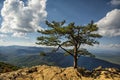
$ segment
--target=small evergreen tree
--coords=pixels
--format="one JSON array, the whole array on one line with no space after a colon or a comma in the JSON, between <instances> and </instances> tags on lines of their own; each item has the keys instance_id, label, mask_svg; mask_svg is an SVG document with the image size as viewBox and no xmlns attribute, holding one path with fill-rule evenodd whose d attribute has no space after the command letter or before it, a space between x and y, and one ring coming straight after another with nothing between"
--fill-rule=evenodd
<instances>
[{"instance_id":1,"label":"small evergreen tree","mask_svg":"<svg viewBox=\"0 0 120 80\"><path fill-rule=\"evenodd\" d=\"M88 25L84 26L77 26L73 23L67 24L69 25L64 25L65 23L65 21L59 22L54 22L56 21L50 22L46 21L46 23L48 27L46 30L37 31L42 34L40 37L37 37L38 42L36 43L39 45L53 46L57 46L57 49L55 51L59 50L60 48L62 49L74 58L74 68L77 68L78 64L77 65L78 61L78 57L80 57L82 55L86 56L86 55L90 56L94 56L92 54L87 51L87 49L81 49L81 47L84 43L85 44L93 46L95 44L99 44L99 42L95 40L97 39L95 38L99 38L103 37L99 34L95 33L98 29L97 25L94 24L92 20ZM67 49L67 47L71 47L71 49Z\"/></svg>"}]
</instances>

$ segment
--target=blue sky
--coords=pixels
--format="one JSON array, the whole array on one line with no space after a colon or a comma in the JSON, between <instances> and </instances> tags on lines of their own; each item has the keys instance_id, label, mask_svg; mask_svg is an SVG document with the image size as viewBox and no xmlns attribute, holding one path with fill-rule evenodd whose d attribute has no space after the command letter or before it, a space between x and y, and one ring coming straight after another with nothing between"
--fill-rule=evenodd
<instances>
[{"instance_id":1,"label":"blue sky","mask_svg":"<svg viewBox=\"0 0 120 80\"><path fill-rule=\"evenodd\" d=\"M100 41L100 45L95 45L94 48L97 49L117 50L120 51L120 22L119 24L120 18L120 0L0 0L0 14L1 12L0 19L0 25L1 23L0 30L0 46L18 45L27 46L35 46L36 38L36 37L41 35L36 32L37 29L47 28L44 22L44 20L54 21L52 20L59 21L66 20L66 24L71 22L75 22L77 26L78 25L85 25L89 23L92 19L97 24L100 29L98 32L103 35L103 38L98 41ZM86 46L89 48L92 48L90 47Z\"/></svg>"}]
</instances>

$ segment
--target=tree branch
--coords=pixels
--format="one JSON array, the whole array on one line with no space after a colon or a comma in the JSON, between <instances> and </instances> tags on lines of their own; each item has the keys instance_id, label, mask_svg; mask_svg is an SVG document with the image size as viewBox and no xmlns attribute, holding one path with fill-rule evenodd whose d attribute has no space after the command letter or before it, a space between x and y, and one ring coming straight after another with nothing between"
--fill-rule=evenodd
<instances>
[{"instance_id":1,"label":"tree branch","mask_svg":"<svg viewBox=\"0 0 120 80\"><path fill-rule=\"evenodd\" d=\"M60 45L59 46L59 47L68 53L72 56L75 56L73 54L68 51Z\"/></svg>"},{"instance_id":2,"label":"tree branch","mask_svg":"<svg viewBox=\"0 0 120 80\"><path fill-rule=\"evenodd\" d=\"M79 49L81 44L82 43L78 43L77 49Z\"/></svg>"},{"instance_id":3,"label":"tree branch","mask_svg":"<svg viewBox=\"0 0 120 80\"><path fill-rule=\"evenodd\" d=\"M59 50L60 46L58 46L57 49L53 49L52 52L55 52Z\"/></svg>"}]
</instances>

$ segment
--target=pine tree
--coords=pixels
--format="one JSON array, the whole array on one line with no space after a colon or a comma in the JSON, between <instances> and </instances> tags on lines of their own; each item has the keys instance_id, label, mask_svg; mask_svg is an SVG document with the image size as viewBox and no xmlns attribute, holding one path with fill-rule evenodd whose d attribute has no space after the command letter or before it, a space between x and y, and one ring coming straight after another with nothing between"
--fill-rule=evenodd
<instances>
[{"instance_id":1,"label":"pine tree","mask_svg":"<svg viewBox=\"0 0 120 80\"><path fill-rule=\"evenodd\" d=\"M76 26L74 22L71 23L67 25L65 25L65 21L59 22L54 21L50 22L46 21L46 25L49 27L45 30L37 31L42 34L41 35L40 37L37 37L38 42L36 43L39 45L53 46L57 46L57 47L55 51L59 50L60 48L64 50L67 54L71 55L74 59L74 68L77 68L78 64L76 63L78 63L78 59L81 55L86 56L95 56L93 55L89 52L88 53L87 49L82 49L81 46L86 45L86 44L92 46L95 44L99 44L99 43L96 39L96 38L100 38L103 37L99 34L95 32L98 30L97 24L96 26L93 22L92 20L88 25L84 26ZM71 47L71 49L67 49L67 47Z\"/></svg>"}]
</instances>

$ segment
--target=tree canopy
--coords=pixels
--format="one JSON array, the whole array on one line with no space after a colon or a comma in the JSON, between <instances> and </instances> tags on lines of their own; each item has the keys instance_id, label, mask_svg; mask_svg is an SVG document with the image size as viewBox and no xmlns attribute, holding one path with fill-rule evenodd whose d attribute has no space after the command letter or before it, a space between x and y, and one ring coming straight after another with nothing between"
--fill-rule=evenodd
<instances>
[{"instance_id":1,"label":"tree canopy","mask_svg":"<svg viewBox=\"0 0 120 80\"><path fill-rule=\"evenodd\" d=\"M59 22L54 21L50 22L46 21L46 25L49 27L45 30L37 31L42 34L40 35L42 36L37 37L38 42L36 43L39 45L53 46L57 46L58 48L57 47L56 51L60 48L64 50L66 52L72 56L73 56L74 60L74 68L77 68L77 63L78 57L80 57L82 55L87 56L85 55L93 56L92 54L87 51L87 49L83 49L80 47L84 44L92 46L95 44L99 44L99 43L96 39L96 38L100 38L103 37L99 34L95 32L99 29L98 28L97 25L93 23L93 21L85 26L81 26L77 25L77 27L74 22L70 23L67 25L66 26L65 21ZM66 47L70 47L73 49L66 49Z\"/></svg>"}]
</instances>

